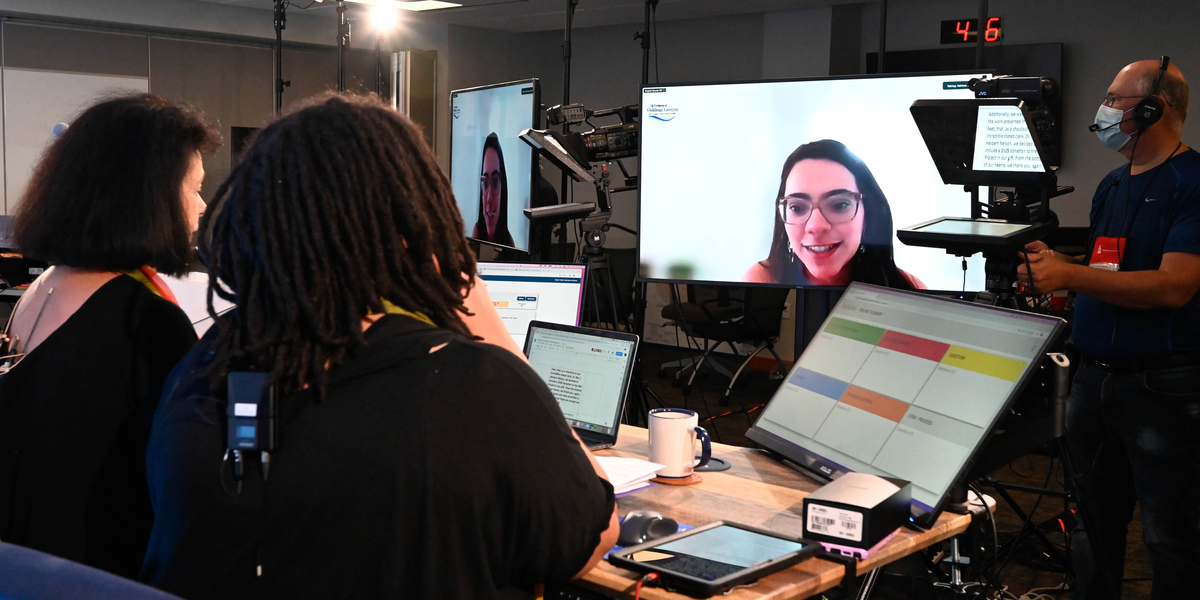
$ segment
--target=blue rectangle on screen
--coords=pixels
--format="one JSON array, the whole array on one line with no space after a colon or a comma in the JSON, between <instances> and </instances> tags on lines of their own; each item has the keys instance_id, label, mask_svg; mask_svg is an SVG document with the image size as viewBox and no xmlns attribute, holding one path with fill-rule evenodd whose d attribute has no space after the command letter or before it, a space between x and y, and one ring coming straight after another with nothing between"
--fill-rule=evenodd
<instances>
[{"instance_id":1,"label":"blue rectangle on screen","mask_svg":"<svg viewBox=\"0 0 1200 600\"><path fill-rule=\"evenodd\" d=\"M797 368L790 379L789 383L829 398L838 400L846 391L850 384L836 379L801 368Z\"/></svg>"}]
</instances>

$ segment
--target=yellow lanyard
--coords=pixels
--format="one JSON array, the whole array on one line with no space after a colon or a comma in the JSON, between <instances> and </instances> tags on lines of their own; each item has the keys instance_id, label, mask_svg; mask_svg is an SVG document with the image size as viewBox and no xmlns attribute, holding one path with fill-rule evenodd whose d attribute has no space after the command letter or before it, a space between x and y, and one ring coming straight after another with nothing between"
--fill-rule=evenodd
<instances>
[{"instance_id":1,"label":"yellow lanyard","mask_svg":"<svg viewBox=\"0 0 1200 600\"><path fill-rule=\"evenodd\" d=\"M396 305L385 299L381 299L386 313L400 315L412 318L432 326L436 327L436 324L426 315L420 312L410 311Z\"/></svg>"}]
</instances>

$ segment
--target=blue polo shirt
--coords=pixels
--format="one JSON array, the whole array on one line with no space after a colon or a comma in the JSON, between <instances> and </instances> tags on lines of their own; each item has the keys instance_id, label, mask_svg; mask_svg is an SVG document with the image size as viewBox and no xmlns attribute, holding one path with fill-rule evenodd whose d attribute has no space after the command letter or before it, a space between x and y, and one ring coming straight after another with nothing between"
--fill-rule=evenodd
<instances>
[{"instance_id":1,"label":"blue polo shirt","mask_svg":"<svg viewBox=\"0 0 1200 600\"><path fill-rule=\"evenodd\" d=\"M1200 153L1190 149L1159 166L1131 177L1127 165L1113 171L1100 183L1094 196L1090 216L1091 229L1088 253L1099 236L1127 238L1121 261L1121 271L1153 270L1159 267L1163 253L1176 252L1200 254ZM1200 351L1200 299L1194 297L1183 307L1176 309L1139 309L1121 308L1083 294L1077 294L1073 337L1075 345L1084 356L1102 360L1135 360Z\"/></svg>"}]
</instances>

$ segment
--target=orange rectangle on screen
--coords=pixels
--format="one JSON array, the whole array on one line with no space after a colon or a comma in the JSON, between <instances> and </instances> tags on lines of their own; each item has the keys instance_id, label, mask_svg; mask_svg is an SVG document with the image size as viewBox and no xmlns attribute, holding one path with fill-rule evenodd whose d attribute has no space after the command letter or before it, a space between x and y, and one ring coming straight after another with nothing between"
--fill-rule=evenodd
<instances>
[{"instance_id":1,"label":"orange rectangle on screen","mask_svg":"<svg viewBox=\"0 0 1200 600\"><path fill-rule=\"evenodd\" d=\"M933 361L940 362L949 348L947 344L888 330L882 337L877 346Z\"/></svg>"},{"instance_id":2,"label":"orange rectangle on screen","mask_svg":"<svg viewBox=\"0 0 1200 600\"><path fill-rule=\"evenodd\" d=\"M909 408L910 404L855 386L850 386L840 400L845 404L898 423L903 417Z\"/></svg>"}]
</instances>

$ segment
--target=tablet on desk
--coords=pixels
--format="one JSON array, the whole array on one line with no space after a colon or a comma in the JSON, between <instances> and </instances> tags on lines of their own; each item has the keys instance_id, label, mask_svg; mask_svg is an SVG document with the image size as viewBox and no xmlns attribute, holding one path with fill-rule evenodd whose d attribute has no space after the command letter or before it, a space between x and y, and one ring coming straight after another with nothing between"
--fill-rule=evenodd
<instances>
[{"instance_id":1,"label":"tablet on desk","mask_svg":"<svg viewBox=\"0 0 1200 600\"><path fill-rule=\"evenodd\" d=\"M706 525L612 553L608 560L614 565L640 573L657 573L662 586L706 597L758 579L763 576L786 568L814 555L820 547L819 543L799 538L790 538L760 529L724 521L717 521Z\"/></svg>"}]
</instances>

